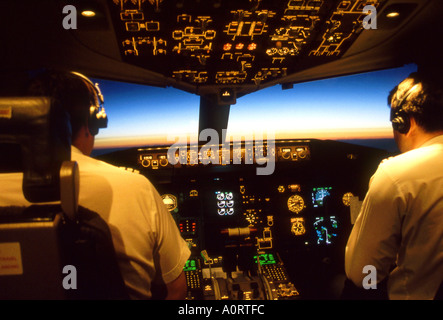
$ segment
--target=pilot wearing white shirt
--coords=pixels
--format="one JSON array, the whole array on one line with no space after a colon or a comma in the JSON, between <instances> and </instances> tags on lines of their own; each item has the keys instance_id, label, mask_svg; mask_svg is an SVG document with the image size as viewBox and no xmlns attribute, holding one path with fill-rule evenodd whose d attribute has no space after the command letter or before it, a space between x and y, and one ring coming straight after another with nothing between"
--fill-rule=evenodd
<instances>
[{"instance_id":1,"label":"pilot wearing white shirt","mask_svg":"<svg viewBox=\"0 0 443 320\"><path fill-rule=\"evenodd\" d=\"M72 160L78 163L80 174L80 182L79 205L96 212L106 221L110 229L118 263L130 298L135 299L165 298L170 299L183 299L186 295L186 283L183 268L190 254L190 250L181 236L176 224L153 185L142 175L124 170L89 157L94 144L94 140L99 128L106 126L105 117L98 103L102 98L98 88L81 74L61 72L49 72L41 75L34 80L28 90L28 95L50 96L67 110L71 117L72 133ZM22 193L22 173L0 174L0 205L29 205ZM165 291L161 297L153 296L153 290L155 283Z\"/></svg>"},{"instance_id":2,"label":"pilot wearing white shirt","mask_svg":"<svg viewBox=\"0 0 443 320\"><path fill-rule=\"evenodd\" d=\"M347 277L358 287L362 287L369 272L364 270L366 265L375 268L377 282L387 281L387 292L389 299L434 299L439 287L443 280L443 86L437 82L417 73L413 73L392 90L387 100L391 108L391 118L396 142L402 154L383 161L371 179L368 192L363 202L362 207L347 243L345 258L345 269Z\"/></svg>"}]
</instances>

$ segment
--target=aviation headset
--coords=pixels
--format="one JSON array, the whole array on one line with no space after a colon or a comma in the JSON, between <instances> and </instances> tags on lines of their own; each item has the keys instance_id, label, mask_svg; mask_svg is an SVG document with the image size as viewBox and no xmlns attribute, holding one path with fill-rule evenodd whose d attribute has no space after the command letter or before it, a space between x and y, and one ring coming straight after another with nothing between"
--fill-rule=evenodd
<instances>
[{"instance_id":1,"label":"aviation headset","mask_svg":"<svg viewBox=\"0 0 443 320\"><path fill-rule=\"evenodd\" d=\"M103 106L104 102L104 99L99 88L98 83L94 83L88 78L82 74L75 72L70 73L79 77L91 85L95 92L98 100L98 104L94 104L90 106L89 112L88 125L91 135L96 135L100 128L107 128L108 119L105 110Z\"/></svg>"},{"instance_id":2,"label":"aviation headset","mask_svg":"<svg viewBox=\"0 0 443 320\"><path fill-rule=\"evenodd\" d=\"M392 126L394 130L400 132L398 133L404 134L408 133L410 129L410 118L408 114L400 107L400 109L393 111L395 110L391 108L391 120Z\"/></svg>"},{"instance_id":3,"label":"aviation headset","mask_svg":"<svg viewBox=\"0 0 443 320\"><path fill-rule=\"evenodd\" d=\"M409 132L410 128L410 116L404 111L403 107L404 103L416 88L417 84L415 84L405 93L403 97L397 105L396 109L391 106L390 122L391 121L393 129L401 134L405 134Z\"/></svg>"}]
</instances>

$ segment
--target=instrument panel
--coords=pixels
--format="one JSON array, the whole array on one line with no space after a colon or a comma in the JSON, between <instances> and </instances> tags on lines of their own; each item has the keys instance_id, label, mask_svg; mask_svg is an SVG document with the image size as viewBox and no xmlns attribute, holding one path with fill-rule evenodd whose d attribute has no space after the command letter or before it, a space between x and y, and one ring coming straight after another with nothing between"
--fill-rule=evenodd
<instances>
[{"instance_id":1,"label":"instrument panel","mask_svg":"<svg viewBox=\"0 0 443 320\"><path fill-rule=\"evenodd\" d=\"M142 170L158 170L175 168L211 165L222 165L262 164L267 161L271 162L293 162L306 161L310 159L310 150L309 145L312 140L290 140L286 141L281 141L276 144L266 142L258 144L254 142L247 141L242 143L231 143L224 145L207 145L203 146L193 145L179 145L172 147L149 147L137 149L137 167Z\"/></svg>"},{"instance_id":2,"label":"instrument panel","mask_svg":"<svg viewBox=\"0 0 443 320\"><path fill-rule=\"evenodd\" d=\"M362 200L365 194L369 179L379 162L389 155L381 150L344 143L311 139L307 140L277 140L262 147L253 143L244 142L227 146L218 145L208 149L207 146L156 147L138 148L112 154L102 160L117 164L116 159L132 159L118 165L135 167L140 173L148 177L158 190L167 208L175 220L182 236L191 248L192 256L185 269L188 281L189 299L288 299L309 298L311 294L317 297L319 292L311 292L313 287L326 292L325 283L332 279L324 279L337 270L343 270L344 248L352 226L350 222L350 203L354 196ZM260 157L256 157L257 148L275 164L274 172L267 175L258 175L256 169L261 166ZM173 158L180 157L186 162L173 164L167 160ZM230 154L230 161L222 162L222 154ZM218 161L212 156L204 157L209 154L219 156Z\"/></svg>"}]
</instances>

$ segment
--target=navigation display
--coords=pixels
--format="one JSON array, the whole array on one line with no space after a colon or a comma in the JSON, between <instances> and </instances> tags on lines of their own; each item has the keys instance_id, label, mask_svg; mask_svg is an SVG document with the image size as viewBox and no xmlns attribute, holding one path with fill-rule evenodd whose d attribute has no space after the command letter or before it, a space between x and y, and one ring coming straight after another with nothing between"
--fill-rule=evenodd
<instances>
[{"instance_id":1,"label":"navigation display","mask_svg":"<svg viewBox=\"0 0 443 320\"><path fill-rule=\"evenodd\" d=\"M332 216L328 217L315 217L314 228L316 236L316 243L319 245L329 245L333 244L335 239L337 235L338 222L336 216Z\"/></svg>"},{"instance_id":2,"label":"navigation display","mask_svg":"<svg viewBox=\"0 0 443 320\"><path fill-rule=\"evenodd\" d=\"M332 187L317 187L312 189L312 204L314 208L318 207L322 207L324 205L324 201L326 197L331 195L331 193Z\"/></svg>"}]
</instances>

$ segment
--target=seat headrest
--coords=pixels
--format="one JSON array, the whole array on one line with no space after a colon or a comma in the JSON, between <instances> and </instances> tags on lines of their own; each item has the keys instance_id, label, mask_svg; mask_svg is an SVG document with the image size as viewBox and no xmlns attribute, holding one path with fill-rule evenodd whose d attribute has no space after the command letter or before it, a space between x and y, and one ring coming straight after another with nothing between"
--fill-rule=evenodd
<instances>
[{"instance_id":1,"label":"seat headrest","mask_svg":"<svg viewBox=\"0 0 443 320\"><path fill-rule=\"evenodd\" d=\"M56 201L60 201L59 178L59 173L62 162L71 160L71 128L69 115L64 109L53 104L50 98L42 97L7 97L0 99L0 138L1 154L0 169L3 173L11 169L6 167L13 162L19 163L23 172L23 192L26 199L32 203ZM14 151L21 154L10 154ZM6 150L12 152L7 154Z\"/></svg>"}]
</instances>

